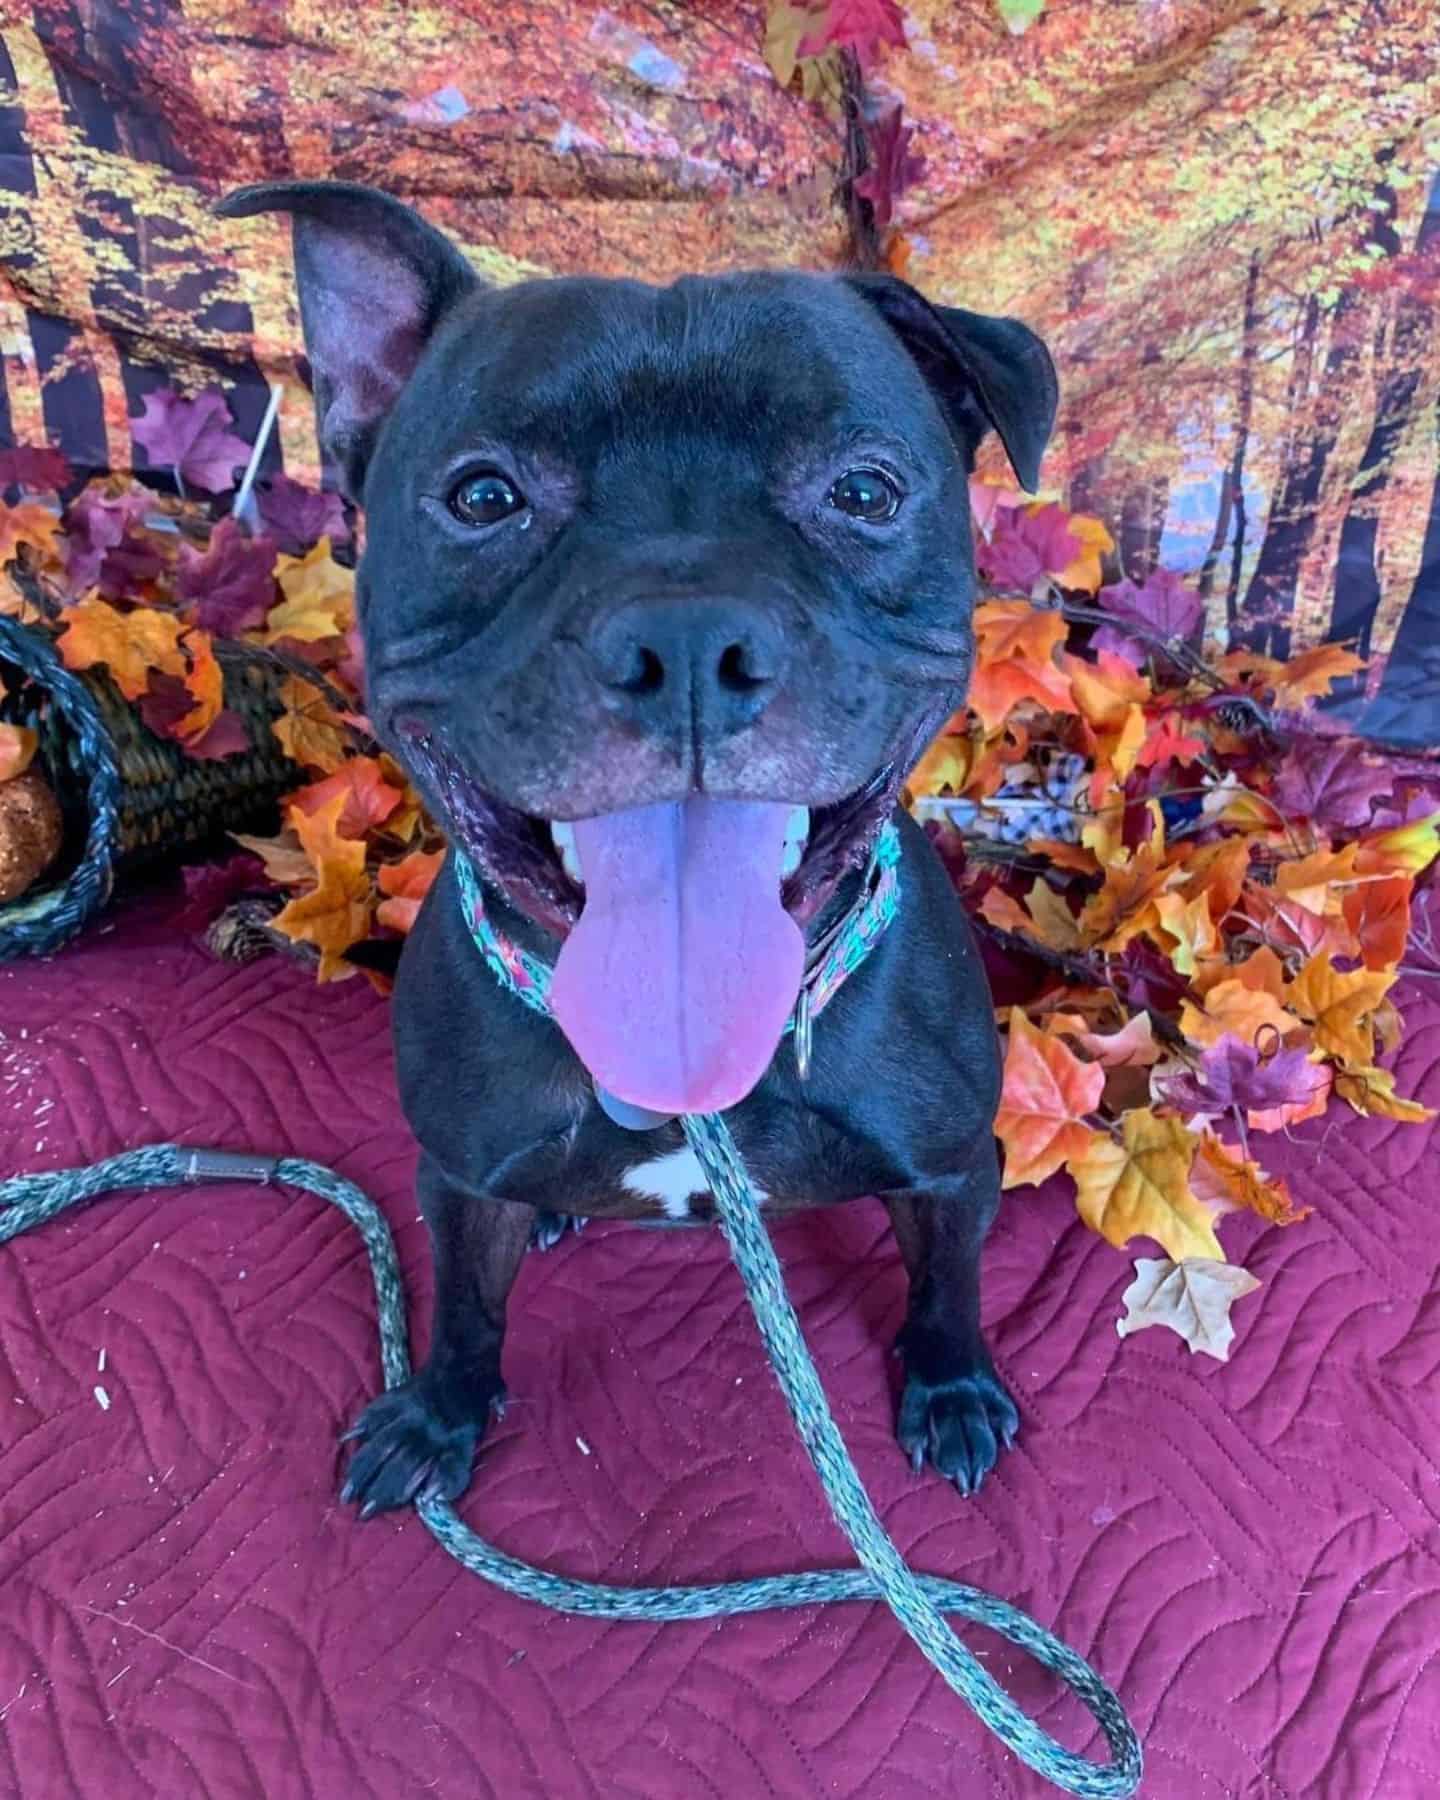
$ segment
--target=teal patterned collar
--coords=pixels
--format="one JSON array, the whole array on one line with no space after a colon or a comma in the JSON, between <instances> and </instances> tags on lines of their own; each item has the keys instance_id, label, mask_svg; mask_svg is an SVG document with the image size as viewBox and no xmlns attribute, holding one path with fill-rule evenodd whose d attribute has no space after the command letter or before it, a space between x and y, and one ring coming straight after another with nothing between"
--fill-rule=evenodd
<instances>
[{"instance_id":1,"label":"teal patterned collar","mask_svg":"<svg viewBox=\"0 0 1440 1800\"><path fill-rule=\"evenodd\" d=\"M900 843L896 825L890 820L881 830L858 898L839 924L812 951L795 1009L784 1030L795 1035L797 1066L802 1079L809 1073L812 1024L851 974L863 963L898 912ZM525 1005L548 1019L551 970L549 963L517 946L496 928L486 909L481 881L469 859L457 849L454 859L465 917L474 942L499 983Z\"/></svg>"}]
</instances>

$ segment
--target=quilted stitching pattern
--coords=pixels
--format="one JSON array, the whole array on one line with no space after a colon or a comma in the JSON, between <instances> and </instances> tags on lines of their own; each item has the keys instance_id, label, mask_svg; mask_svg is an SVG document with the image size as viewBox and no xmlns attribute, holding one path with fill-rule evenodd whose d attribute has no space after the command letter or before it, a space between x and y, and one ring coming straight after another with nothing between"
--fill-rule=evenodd
<instances>
[{"instance_id":1,"label":"quilted stitching pattern","mask_svg":"<svg viewBox=\"0 0 1440 1800\"><path fill-rule=\"evenodd\" d=\"M358 1239L324 1209L259 1189L224 1188L106 1202L9 1247L0 1273L0 1795L40 1797L586 1797L1035 1797L1050 1791L980 1734L879 1608L653 1628L550 1616L466 1577L407 1519L358 1524L335 1500L342 1429L378 1380L369 1287ZM1010 1596L1079 1647L1120 1689L1146 1742L1152 1800L1403 1800L1440 1791L1440 1344L1433 1133L1333 1115L1301 1130L1276 1160L1317 1215L1297 1232L1241 1224L1229 1239L1267 1285L1243 1310L1233 1365L1192 1358L1166 1333L1120 1342L1109 1331L1130 1266L1082 1229L1058 1191L1011 1195L987 1253L987 1311L998 1362L1024 1408L1025 1434L975 1503L909 1473L889 1435L902 1281L880 1208L866 1204L785 1223L776 1239L837 1415L890 1528L917 1564ZM506 1374L516 1402L487 1445L465 1512L476 1527L519 1555L589 1578L638 1582L732 1578L845 1560L768 1374L719 1238L598 1226L526 1266L516 1292ZM69 1164L163 1137L298 1153L336 1164L386 1205L417 1301L429 1278L410 1189L414 1155L394 1103L384 1008L359 981L319 991L288 965L223 969L183 942L152 904L50 964L0 969L0 1134L6 1171ZM1401 1087L1440 1105L1440 994L1409 991ZM993 1668L1059 1735L1083 1731L1079 1709L1000 1641L975 1633Z\"/></svg>"}]
</instances>

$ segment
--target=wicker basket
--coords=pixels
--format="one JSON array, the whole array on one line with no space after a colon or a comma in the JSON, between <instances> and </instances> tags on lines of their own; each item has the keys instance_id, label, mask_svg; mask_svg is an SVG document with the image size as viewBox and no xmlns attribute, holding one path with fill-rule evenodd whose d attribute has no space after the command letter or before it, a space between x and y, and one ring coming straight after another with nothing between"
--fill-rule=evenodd
<instances>
[{"instance_id":1,"label":"wicker basket","mask_svg":"<svg viewBox=\"0 0 1440 1800\"><path fill-rule=\"evenodd\" d=\"M233 646L223 655L225 705L244 720L251 747L222 759L202 761L188 756L180 746L151 732L102 669L76 674L64 668L49 628L0 616L0 718L38 731L37 758L59 801L65 823L65 849L49 884L0 907L0 960L51 952L72 937L105 905L118 878L158 864L197 858L230 830L264 829L273 824L278 798L304 780L301 770L283 754L270 726L280 710L277 687L284 670Z\"/></svg>"}]
</instances>

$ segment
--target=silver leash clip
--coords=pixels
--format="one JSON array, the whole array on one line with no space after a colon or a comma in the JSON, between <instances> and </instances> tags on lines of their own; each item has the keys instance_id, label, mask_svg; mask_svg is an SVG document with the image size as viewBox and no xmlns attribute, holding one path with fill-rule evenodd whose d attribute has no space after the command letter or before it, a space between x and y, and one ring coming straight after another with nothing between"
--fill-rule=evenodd
<instances>
[{"instance_id":1,"label":"silver leash clip","mask_svg":"<svg viewBox=\"0 0 1440 1800\"><path fill-rule=\"evenodd\" d=\"M803 985L797 1001L794 1030L796 1063L799 1077L802 1081L807 1080L810 1072L812 1048L812 1028L811 991L809 985Z\"/></svg>"},{"instance_id":2,"label":"silver leash clip","mask_svg":"<svg viewBox=\"0 0 1440 1800\"><path fill-rule=\"evenodd\" d=\"M182 1149L184 1178L187 1182L230 1181L267 1184L274 1178L282 1159L255 1153L186 1147Z\"/></svg>"}]
</instances>

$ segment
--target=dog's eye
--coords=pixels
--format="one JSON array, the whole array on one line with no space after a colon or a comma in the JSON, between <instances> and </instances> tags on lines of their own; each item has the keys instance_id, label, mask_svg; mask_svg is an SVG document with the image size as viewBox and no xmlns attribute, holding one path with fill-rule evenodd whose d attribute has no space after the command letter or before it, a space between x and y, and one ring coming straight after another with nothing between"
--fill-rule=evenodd
<instances>
[{"instance_id":1,"label":"dog's eye","mask_svg":"<svg viewBox=\"0 0 1440 1800\"><path fill-rule=\"evenodd\" d=\"M861 467L847 472L834 483L829 494L829 503L847 516L871 522L885 522L893 518L899 510L901 495L897 486L886 474L872 467Z\"/></svg>"},{"instance_id":2,"label":"dog's eye","mask_svg":"<svg viewBox=\"0 0 1440 1800\"><path fill-rule=\"evenodd\" d=\"M526 503L523 495L506 477L495 471L483 471L465 477L452 492L449 502L452 513L466 525L489 526L522 509Z\"/></svg>"}]
</instances>

